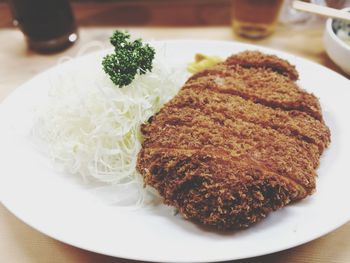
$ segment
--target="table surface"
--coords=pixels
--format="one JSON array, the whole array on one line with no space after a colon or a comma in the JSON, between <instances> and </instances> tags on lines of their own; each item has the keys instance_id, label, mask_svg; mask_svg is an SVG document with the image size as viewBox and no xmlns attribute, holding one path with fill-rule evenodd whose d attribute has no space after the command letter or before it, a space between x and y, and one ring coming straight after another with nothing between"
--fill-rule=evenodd
<instances>
[{"instance_id":1,"label":"table surface","mask_svg":"<svg viewBox=\"0 0 350 263\"><path fill-rule=\"evenodd\" d=\"M314 61L332 69L348 78L326 55L322 42L322 37L324 21L315 19L306 25L280 25L272 36L258 41L247 40L233 35L228 25L213 25L209 27L197 26L153 26L127 27L131 34L142 38L159 40L166 39L208 39L236 41L251 43L289 52ZM9 27L0 28L0 101L18 86L38 73L57 64L58 60L65 56L75 57L108 46L108 38L116 26L102 26L98 27L89 25L80 27L80 40L72 47L60 53L52 55L39 55L28 50L22 34L16 29ZM15 217L0 202L0 262L64 262L68 263L111 262L134 262L127 260L110 257L83 250L57 241L31 228ZM242 263L289 262L297 263L308 262L346 263L350 262L350 222L331 233L316 240L292 249L256 258L237 261Z\"/></svg>"}]
</instances>

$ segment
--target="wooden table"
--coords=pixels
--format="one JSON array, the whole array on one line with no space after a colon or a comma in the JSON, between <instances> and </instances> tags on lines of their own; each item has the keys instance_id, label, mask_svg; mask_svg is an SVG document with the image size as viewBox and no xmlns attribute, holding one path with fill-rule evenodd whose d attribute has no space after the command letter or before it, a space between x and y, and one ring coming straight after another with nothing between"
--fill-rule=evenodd
<instances>
[{"instance_id":1,"label":"wooden table","mask_svg":"<svg viewBox=\"0 0 350 263\"><path fill-rule=\"evenodd\" d=\"M192 25L154 26L133 26L128 28L133 35L148 39L178 39L182 38L201 39L214 39L246 42L286 51L310 59L334 70L347 77L326 55L322 44L323 22L317 20L307 26L279 26L275 34L268 38L257 41L250 41L233 35L228 25L214 24L209 27ZM115 27L103 25L98 27L89 25L80 27L80 41L64 52L52 55L38 55L28 50L22 35L18 30L10 27L0 28L0 101L4 98L19 85L38 73L57 64L58 59L64 56L76 57L81 50L90 46L85 52L90 52L99 47L107 47L110 34ZM98 262L133 262L127 260L109 257L87 251L67 245L42 234L28 226L15 217L0 203L0 262L32 263L43 262L87 263ZM292 249L261 257L237 261L243 263L273 263L277 262L292 263L322 263L350 263L350 222L337 230L319 239Z\"/></svg>"}]
</instances>

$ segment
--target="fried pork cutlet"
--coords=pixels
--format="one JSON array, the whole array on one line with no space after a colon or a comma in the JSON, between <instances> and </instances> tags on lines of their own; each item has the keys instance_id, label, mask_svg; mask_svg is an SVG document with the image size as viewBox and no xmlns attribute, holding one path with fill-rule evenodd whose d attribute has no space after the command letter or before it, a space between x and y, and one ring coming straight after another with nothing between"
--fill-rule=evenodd
<instances>
[{"instance_id":1,"label":"fried pork cutlet","mask_svg":"<svg viewBox=\"0 0 350 263\"><path fill-rule=\"evenodd\" d=\"M244 228L266 217L268 213L284 206L293 201L303 199L314 192L316 172L321 154L330 142L330 133L322 118L322 112L317 98L298 87L295 82L298 78L298 74L294 67L286 61L274 56L252 51L247 51L229 57L226 61L192 76L176 96L168 103L140 129L145 139L138 157L137 168L144 178L146 184L153 186L164 197L165 203L176 207L185 218L222 229L233 229Z\"/></svg>"}]
</instances>

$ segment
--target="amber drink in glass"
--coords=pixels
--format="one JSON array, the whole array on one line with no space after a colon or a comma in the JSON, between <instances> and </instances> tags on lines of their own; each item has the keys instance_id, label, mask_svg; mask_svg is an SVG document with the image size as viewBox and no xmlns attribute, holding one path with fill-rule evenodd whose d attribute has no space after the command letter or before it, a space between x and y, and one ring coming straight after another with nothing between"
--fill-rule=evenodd
<instances>
[{"instance_id":1,"label":"amber drink in glass","mask_svg":"<svg viewBox=\"0 0 350 263\"><path fill-rule=\"evenodd\" d=\"M283 2L283 0L232 0L231 10L232 14L232 25L234 32L239 35L251 38L261 38L269 35L274 32L275 28Z\"/></svg>"}]
</instances>

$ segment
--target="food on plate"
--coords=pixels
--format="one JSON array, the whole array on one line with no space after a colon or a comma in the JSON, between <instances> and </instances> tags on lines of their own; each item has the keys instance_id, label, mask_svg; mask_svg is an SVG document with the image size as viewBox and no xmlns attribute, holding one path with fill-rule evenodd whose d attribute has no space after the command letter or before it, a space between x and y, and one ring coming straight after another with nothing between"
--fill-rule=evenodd
<instances>
[{"instance_id":1,"label":"food on plate","mask_svg":"<svg viewBox=\"0 0 350 263\"><path fill-rule=\"evenodd\" d=\"M130 34L127 32L117 31L119 30L115 31L110 39L110 43L114 46L114 53L106 55L103 59L102 63L104 71L108 74L113 83L118 86L121 87L125 86L131 83L134 79L136 75L143 75L152 70L152 64L155 54L155 49L148 44L144 44L141 39L137 39L133 41L130 41Z\"/></svg>"},{"instance_id":2,"label":"food on plate","mask_svg":"<svg viewBox=\"0 0 350 263\"><path fill-rule=\"evenodd\" d=\"M187 69L190 73L196 73L203 70L207 68L215 65L223 61L223 59L217 56L209 56L199 53L198 52L195 56L195 61L188 64Z\"/></svg>"},{"instance_id":3,"label":"food on plate","mask_svg":"<svg viewBox=\"0 0 350 263\"><path fill-rule=\"evenodd\" d=\"M176 96L171 100L141 128L144 140L137 162L137 169L142 175L146 184L154 187L164 199L166 204L176 207L185 218L222 229L234 229L245 228L265 218L270 212L278 209L292 202L300 200L315 192L316 169L321 155L330 142L330 132L323 119L320 105L316 97L297 86L298 71L288 62L273 55L268 55L255 51L246 51L230 57L225 61L193 75L188 80Z\"/></svg>"},{"instance_id":4,"label":"food on plate","mask_svg":"<svg viewBox=\"0 0 350 263\"><path fill-rule=\"evenodd\" d=\"M164 50L160 49L152 61L152 70L143 75L138 69L136 75L127 75L133 78L131 83L119 89L102 68L101 61L104 54L101 53L101 60L89 60L66 70L57 75L50 75L50 85L48 97L44 104L38 107L36 117L32 130L33 138L42 151L50 157L55 165L65 172L82 178L91 188L98 187L100 193L108 196L107 202L119 205L127 206L142 205L146 204L145 199L153 199L153 190L144 187L143 179L136 170L137 155L141 147L142 137L140 133L140 125L161 108L163 104L172 98L183 84L187 75L185 71L176 69L170 66L164 57ZM117 72L115 76L125 76L122 72ZM138 48L145 45L137 44ZM123 82L119 86L127 83ZM115 39L112 37L113 44Z\"/></svg>"}]
</instances>

